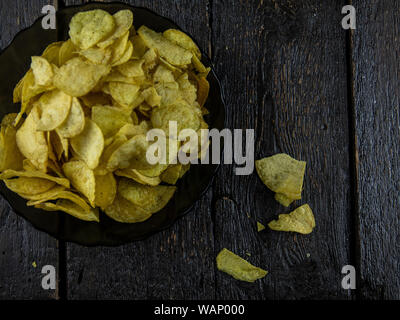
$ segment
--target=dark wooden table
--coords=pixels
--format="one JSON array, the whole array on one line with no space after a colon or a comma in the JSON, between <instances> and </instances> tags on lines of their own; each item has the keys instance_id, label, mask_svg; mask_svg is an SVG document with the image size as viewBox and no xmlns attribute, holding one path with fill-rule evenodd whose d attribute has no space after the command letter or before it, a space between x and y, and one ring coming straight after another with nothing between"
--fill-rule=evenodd
<instances>
[{"instance_id":1,"label":"dark wooden table","mask_svg":"<svg viewBox=\"0 0 400 320\"><path fill-rule=\"evenodd\" d=\"M400 299L400 225L400 167L399 148L400 130L400 3L395 0L351 0L357 11L357 29L352 32L341 29L342 8L349 1L329 0L161 0L157 1L133 0L128 2L134 5L147 7L173 20L185 30L192 34L212 60L225 92L228 128L254 128L256 136L256 158L283 152L308 162L302 203L309 203L315 214L317 226L311 235L305 236L268 231L257 233L256 220L266 223L283 211L256 175L236 176L232 165L223 165L212 186L191 212L169 229L146 240L114 248L103 247L87 248L75 244L59 242L46 234L38 231L12 211L5 200L0 200L0 299L342 299ZM5 48L19 30L31 25L41 14L42 7L49 2L57 7L79 4L85 1L29 0L0 0L0 47ZM215 266L215 256L225 246L270 272L264 279L253 284L242 283L218 271ZM56 290L43 290L41 286L41 267L50 264L57 268L58 281ZM357 270L357 290L342 290L342 266L351 264Z\"/></svg>"}]
</instances>

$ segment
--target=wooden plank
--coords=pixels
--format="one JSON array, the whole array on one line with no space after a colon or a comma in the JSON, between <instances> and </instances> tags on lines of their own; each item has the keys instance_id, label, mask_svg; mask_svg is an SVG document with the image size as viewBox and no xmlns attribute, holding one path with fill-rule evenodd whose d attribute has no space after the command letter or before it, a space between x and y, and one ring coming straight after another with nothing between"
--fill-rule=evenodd
<instances>
[{"instance_id":1,"label":"wooden plank","mask_svg":"<svg viewBox=\"0 0 400 320\"><path fill-rule=\"evenodd\" d=\"M36 230L27 222L14 213L7 202L0 195L0 299L51 299L58 298L58 294L57 290L46 290L42 289L41 284L42 277L41 270L44 265L54 265L57 269L58 263L58 254L57 241L44 233ZM38 1L20 0L10 2L0 1L0 48L3 49L8 46L15 35L21 30L31 25L41 14L42 7L50 2L43 0ZM37 268L33 267L32 262L36 262Z\"/></svg>"},{"instance_id":2,"label":"wooden plank","mask_svg":"<svg viewBox=\"0 0 400 320\"><path fill-rule=\"evenodd\" d=\"M350 250L352 237L351 224L348 111L346 83L346 43L345 34L340 25L343 1L263 1L231 1L229 5L219 1L212 1L212 59L222 82L226 98L228 128L254 128L256 139L255 145L256 159L282 152L307 162L303 199L292 206L291 210L304 203L309 203L315 214L317 226L311 235L305 236L266 230L258 235L256 227L256 220L266 224L278 214L290 210L276 204L272 193L265 187L255 173L249 176L235 176L233 166L223 166L214 185L215 248L216 253L224 247L230 249L270 272L264 279L250 285L239 282L220 272L216 274L217 298L230 299L271 299L338 298L351 299L351 293L341 288L341 268L352 261Z\"/></svg>"},{"instance_id":3,"label":"wooden plank","mask_svg":"<svg viewBox=\"0 0 400 320\"><path fill-rule=\"evenodd\" d=\"M207 194L200 200L188 215L181 219L171 228L143 241L130 244L115 248L87 248L73 244L67 244L67 286L69 299L116 299L213 299L215 295L214 281L213 238L211 215L210 211L212 194L210 189ZM146 7L173 20L185 30L193 35L202 49L207 49L208 41L208 20L206 2L189 0L177 2L170 0L157 2L141 1L128 1L133 5ZM65 1L67 6L73 2Z\"/></svg>"},{"instance_id":4,"label":"wooden plank","mask_svg":"<svg viewBox=\"0 0 400 320\"><path fill-rule=\"evenodd\" d=\"M400 280L398 276L400 261L399 255L400 223L399 209L400 205L400 161L399 157L400 121L400 55L399 51L400 31L397 26L400 18L400 3L396 1L379 1L375 0L366 2L355 0L353 4L357 11L357 28L352 35L353 55L356 147L358 155L358 182L359 194L358 203L360 248L359 255L359 281L358 286L361 298L372 299L400 299Z\"/></svg>"}]
</instances>

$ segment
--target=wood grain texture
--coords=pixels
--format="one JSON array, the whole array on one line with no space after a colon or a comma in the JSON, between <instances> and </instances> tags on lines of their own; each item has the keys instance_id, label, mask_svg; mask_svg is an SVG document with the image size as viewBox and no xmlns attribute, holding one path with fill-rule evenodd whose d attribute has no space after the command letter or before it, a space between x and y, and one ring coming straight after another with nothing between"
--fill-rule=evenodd
<instances>
[{"instance_id":1,"label":"wood grain texture","mask_svg":"<svg viewBox=\"0 0 400 320\"><path fill-rule=\"evenodd\" d=\"M346 84L346 59L345 32L340 28L342 1L310 1L212 1L212 57L217 73L221 77L226 99L228 128L255 128L256 142L256 159L284 152L307 162L303 199L292 206L290 210L304 203L309 203L315 214L317 226L312 235L304 236L266 230L258 235L256 227L256 220L266 224L278 214L289 211L275 202L273 195L262 183L255 173L249 176L234 176L234 166L223 166L214 185L215 247L216 253L225 246L244 257L246 252L251 253L249 260L270 271L264 279L253 285L245 285L217 272L217 298L266 299L299 299L312 298L351 299L351 293L341 288L341 267L350 263L351 222L350 217L349 151L348 112Z\"/></svg>"},{"instance_id":2,"label":"wood grain texture","mask_svg":"<svg viewBox=\"0 0 400 320\"><path fill-rule=\"evenodd\" d=\"M41 270L44 265L49 264L58 267L58 254L57 241L46 234L36 230L27 222L14 213L7 202L0 195L0 299L53 299L58 297L57 290L43 290L41 286L41 281L42 277ZM8 46L15 35L21 30L29 26L38 18L42 15L41 10L44 5L49 3L49 1L41 0L37 1L21 0L17 0L12 2L0 1L0 48L3 49ZM35 260L37 267L35 268L31 265Z\"/></svg>"},{"instance_id":3,"label":"wood grain texture","mask_svg":"<svg viewBox=\"0 0 400 320\"><path fill-rule=\"evenodd\" d=\"M357 28L352 35L353 53L355 117L358 158L358 183L359 195L358 202L360 244L359 261L360 283L358 284L361 298L372 299L400 299L400 280L398 274L400 263L400 218L399 214L400 200L400 161L399 157L400 121L400 102L399 98L400 86L400 31L398 27L400 19L400 3L396 1L360 1L353 1L357 14Z\"/></svg>"},{"instance_id":4,"label":"wood grain texture","mask_svg":"<svg viewBox=\"0 0 400 320\"><path fill-rule=\"evenodd\" d=\"M115 248L86 248L72 244L67 244L67 299L211 299L215 297L213 233L210 208L211 204L212 193L210 189L188 215L181 219L169 229L153 236L147 240L130 244ZM207 50L208 40L208 16L206 2L189 0L176 2L172 1L125 1L136 6L143 6L173 20L186 31L192 34L203 50ZM65 1L66 5L70 5L70 1ZM77 0L72 3L77 4Z\"/></svg>"}]
</instances>

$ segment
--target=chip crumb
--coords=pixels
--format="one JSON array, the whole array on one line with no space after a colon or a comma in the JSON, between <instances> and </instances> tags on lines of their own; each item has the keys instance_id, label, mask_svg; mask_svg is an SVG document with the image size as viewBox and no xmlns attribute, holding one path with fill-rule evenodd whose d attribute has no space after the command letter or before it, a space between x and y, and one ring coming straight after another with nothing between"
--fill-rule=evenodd
<instances>
[{"instance_id":1,"label":"chip crumb","mask_svg":"<svg viewBox=\"0 0 400 320\"><path fill-rule=\"evenodd\" d=\"M33 260L32 265L35 269L37 266L36 262L34 261Z\"/></svg>"},{"instance_id":2,"label":"chip crumb","mask_svg":"<svg viewBox=\"0 0 400 320\"><path fill-rule=\"evenodd\" d=\"M306 255L308 259L310 257L310 253L308 253Z\"/></svg>"},{"instance_id":3,"label":"chip crumb","mask_svg":"<svg viewBox=\"0 0 400 320\"><path fill-rule=\"evenodd\" d=\"M259 232L265 229L265 226L259 222L257 220L257 231Z\"/></svg>"},{"instance_id":4,"label":"chip crumb","mask_svg":"<svg viewBox=\"0 0 400 320\"><path fill-rule=\"evenodd\" d=\"M260 268L254 266L247 261L243 259L229 250L225 248L221 250L221 251L216 258L217 266L218 269L230 275L234 278L238 280L249 282L253 282L266 276L268 272Z\"/></svg>"}]
</instances>

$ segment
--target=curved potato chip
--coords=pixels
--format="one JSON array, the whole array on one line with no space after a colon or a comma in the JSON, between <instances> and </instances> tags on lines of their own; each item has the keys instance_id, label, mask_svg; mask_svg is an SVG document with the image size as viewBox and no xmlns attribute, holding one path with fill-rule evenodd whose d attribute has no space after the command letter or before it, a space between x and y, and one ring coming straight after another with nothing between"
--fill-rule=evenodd
<instances>
[{"instance_id":1,"label":"curved potato chip","mask_svg":"<svg viewBox=\"0 0 400 320\"><path fill-rule=\"evenodd\" d=\"M71 187L70 186L68 179L56 177L47 174L40 171L16 171L11 169L7 169L0 174L0 179L2 180L9 179L15 177L16 177L39 178L49 180L54 182L67 188Z\"/></svg>"},{"instance_id":2,"label":"curved potato chip","mask_svg":"<svg viewBox=\"0 0 400 320\"><path fill-rule=\"evenodd\" d=\"M249 282L253 282L266 276L268 272L260 268L254 266L247 261L238 256L232 252L225 248L224 247L216 257L217 268L222 271L230 275L234 278L238 280Z\"/></svg>"},{"instance_id":3,"label":"curved potato chip","mask_svg":"<svg viewBox=\"0 0 400 320\"><path fill-rule=\"evenodd\" d=\"M207 81L205 77L197 77L198 90L197 91L197 100L200 106L203 107L207 99L209 94L209 90L210 86L208 81Z\"/></svg>"},{"instance_id":4,"label":"curved potato chip","mask_svg":"<svg viewBox=\"0 0 400 320\"><path fill-rule=\"evenodd\" d=\"M107 47L113 43L115 41L126 33L131 27L133 23L133 15L131 11L129 10L121 10L116 13L113 16L115 23L116 26L114 31L109 37L102 41L98 43L97 44L98 47L103 48Z\"/></svg>"},{"instance_id":5,"label":"curved potato chip","mask_svg":"<svg viewBox=\"0 0 400 320\"><path fill-rule=\"evenodd\" d=\"M160 176L160 177L162 181L172 185L175 185L179 178L180 178L180 174L182 169L182 164L178 164L174 165L170 165Z\"/></svg>"},{"instance_id":6,"label":"curved potato chip","mask_svg":"<svg viewBox=\"0 0 400 320\"><path fill-rule=\"evenodd\" d=\"M171 105L154 109L151 115L151 121L154 128L159 128L163 130L168 136L169 132L169 121L177 121L177 131L178 133L185 129L191 129L195 131L199 130L200 124L200 120L199 116L195 113L191 107L185 103L179 102L175 104Z\"/></svg>"},{"instance_id":7,"label":"curved potato chip","mask_svg":"<svg viewBox=\"0 0 400 320\"><path fill-rule=\"evenodd\" d=\"M83 210L80 206L69 200L60 199L62 200L58 200L56 204L48 202L37 204L34 207L48 211L62 211L67 213L79 219L86 221L92 221L99 222L99 213L97 208L93 209L93 208L89 211Z\"/></svg>"},{"instance_id":8,"label":"curved potato chip","mask_svg":"<svg viewBox=\"0 0 400 320\"><path fill-rule=\"evenodd\" d=\"M64 42L62 41L58 41L60 42L56 42L52 43L46 47L42 54L42 57L46 59L48 62L57 66L59 66L59 52L61 47Z\"/></svg>"},{"instance_id":9,"label":"curved potato chip","mask_svg":"<svg viewBox=\"0 0 400 320\"><path fill-rule=\"evenodd\" d=\"M80 97L80 98L85 106L89 108L90 108L96 105L109 105L111 104L111 100L109 96L101 92L92 92Z\"/></svg>"},{"instance_id":10,"label":"curved potato chip","mask_svg":"<svg viewBox=\"0 0 400 320\"><path fill-rule=\"evenodd\" d=\"M277 193L280 193L291 199L296 200L301 199L301 195L306 164L306 162L294 159L286 154L276 154L276 155L259 160L255 162L257 172L264 184L271 190Z\"/></svg>"},{"instance_id":11,"label":"curved potato chip","mask_svg":"<svg viewBox=\"0 0 400 320\"><path fill-rule=\"evenodd\" d=\"M126 32L111 45L110 48L112 52L111 65L114 65L114 63L120 60L120 59L124 54L128 47L129 37L129 32Z\"/></svg>"},{"instance_id":12,"label":"curved potato chip","mask_svg":"<svg viewBox=\"0 0 400 320\"><path fill-rule=\"evenodd\" d=\"M133 106L135 102L139 95L139 92L140 86L134 84L130 84L118 82L110 82L109 85L110 92L112 97L121 105L128 108Z\"/></svg>"},{"instance_id":13,"label":"curved potato chip","mask_svg":"<svg viewBox=\"0 0 400 320\"><path fill-rule=\"evenodd\" d=\"M17 130L16 137L17 146L22 154L33 163L33 165L41 171L46 172L47 163L48 159L48 147L44 132L37 131L37 123L39 119L38 111L35 106L25 120L21 127Z\"/></svg>"},{"instance_id":14,"label":"curved potato chip","mask_svg":"<svg viewBox=\"0 0 400 320\"><path fill-rule=\"evenodd\" d=\"M118 60L114 60L112 63L113 68L114 67L122 64L125 63L131 58L133 50L133 46L131 42L129 40L126 45L125 50Z\"/></svg>"},{"instance_id":15,"label":"curved potato chip","mask_svg":"<svg viewBox=\"0 0 400 320\"><path fill-rule=\"evenodd\" d=\"M137 172L148 177L159 177L163 171L165 171L168 167L170 165L166 164L162 164L158 163L156 165L151 168L147 169L138 169Z\"/></svg>"},{"instance_id":16,"label":"curved potato chip","mask_svg":"<svg viewBox=\"0 0 400 320\"><path fill-rule=\"evenodd\" d=\"M136 206L140 207L146 211L150 213L154 213L159 211L166 206L176 191L176 187L172 186L164 186L160 185L156 186L147 186L125 178L121 178L118 185L118 193L124 198L132 203Z\"/></svg>"},{"instance_id":17,"label":"curved potato chip","mask_svg":"<svg viewBox=\"0 0 400 320\"><path fill-rule=\"evenodd\" d=\"M95 205L95 177L93 171L83 161L77 160L79 161L71 161L64 163L62 168L65 175L70 181L73 186L88 199L93 208Z\"/></svg>"},{"instance_id":18,"label":"curved potato chip","mask_svg":"<svg viewBox=\"0 0 400 320\"><path fill-rule=\"evenodd\" d=\"M105 65L96 65L84 60L78 56L68 61L56 71L53 81L54 85L58 88L71 96L78 97L88 94L97 84L101 78L110 72L110 67Z\"/></svg>"},{"instance_id":19,"label":"curved potato chip","mask_svg":"<svg viewBox=\"0 0 400 320\"><path fill-rule=\"evenodd\" d=\"M8 117L11 122L10 124L5 124L5 119L7 116L3 118L0 135L0 171L11 169L18 170L22 169L23 160L23 156L20 151L17 145L16 138L17 129L11 124L15 120L16 114L11 114L11 118L9 115Z\"/></svg>"},{"instance_id":20,"label":"curved potato chip","mask_svg":"<svg viewBox=\"0 0 400 320\"><path fill-rule=\"evenodd\" d=\"M110 157L107 163L107 170L113 171L117 169L134 168L148 168L152 166L147 162L146 153L149 144L144 135L137 135L124 143L115 150Z\"/></svg>"},{"instance_id":21,"label":"curved potato chip","mask_svg":"<svg viewBox=\"0 0 400 320\"><path fill-rule=\"evenodd\" d=\"M274 195L275 200L281 204L282 205L286 207L287 207L295 200L290 198L289 198L285 195L281 193L275 193L275 197Z\"/></svg>"},{"instance_id":22,"label":"curved potato chip","mask_svg":"<svg viewBox=\"0 0 400 320\"><path fill-rule=\"evenodd\" d=\"M30 59L32 59L31 68L34 75L36 85L46 86L50 86L52 83L52 79L54 75L53 70L51 65L45 58L36 56L34 56Z\"/></svg>"},{"instance_id":23,"label":"curved potato chip","mask_svg":"<svg viewBox=\"0 0 400 320\"><path fill-rule=\"evenodd\" d=\"M29 194L33 195L38 194L45 192L54 186L55 182L48 180L39 178L19 177L20 178L4 180L5 185L11 190L16 193Z\"/></svg>"},{"instance_id":24,"label":"curved potato chip","mask_svg":"<svg viewBox=\"0 0 400 320\"><path fill-rule=\"evenodd\" d=\"M276 231L280 231L295 232L303 234L310 234L316 226L314 216L312 211L308 204L306 204L296 209L289 214L280 214L278 220L273 220L268 224L269 228Z\"/></svg>"},{"instance_id":25,"label":"curved potato chip","mask_svg":"<svg viewBox=\"0 0 400 320\"><path fill-rule=\"evenodd\" d=\"M160 56L164 58L173 65L180 66L184 66L191 63L191 60L193 55L190 51L183 48L177 45L164 37L163 35L152 30L143 25L137 30L139 35L147 46L154 49L158 52Z\"/></svg>"},{"instance_id":26,"label":"curved potato chip","mask_svg":"<svg viewBox=\"0 0 400 320\"><path fill-rule=\"evenodd\" d=\"M77 56L77 50L72 41L71 40L71 39L66 40L68 41L63 42L59 50L59 66L60 66L64 65L67 61Z\"/></svg>"},{"instance_id":27,"label":"curved potato chip","mask_svg":"<svg viewBox=\"0 0 400 320\"><path fill-rule=\"evenodd\" d=\"M93 106L92 109L92 120L98 125L102 132L105 138L108 138L116 134L120 128L126 124L131 122L131 118L126 116L126 111L110 106Z\"/></svg>"},{"instance_id":28,"label":"curved potato chip","mask_svg":"<svg viewBox=\"0 0 400 320\"><path fill-rule=\"evenodd\" d=\"M126 223L135 223L142 222L150 218L152 214L146 211L140 207L134 205L130 202L117 194L113 203L105 209L106 214L111 218L119 222Z\"/></svg>"},{"instance_id":29,"label":"curved potato chip","mask_svg":"<svg viewBox=\"0 0 400 320\"><path fill-rule=\"evenodd\" d=\"M83 50L79 52L79 54L87 59L91 62L95 64L106 64L110 62L112 56L112 52L110 48L103 48L105 49L97 48L88 48L90 49Z\"/></svg>"},{"instance_id":30,"label":"curved potato chip","mask_svg":"<svg viewBox=\"0 0 400 320\"><path fill-rule=\"evenodd\" d=\"M108 173L104 175L95 175L95 204L104 210L107 207L112 204L116 195L117 191L117 184L115 179L113 173Z\"/></svg>"},{"instance_id":31,"label":"curved potato chip","mask_svg":"<svg viewBox=\"0 0 400 320\"><path fill-rule=\"evenodd\" d=\"M61 91L57 90L53 90L42 95L39 100L39 120L36 127L38 131L49 131L53 130L63 123L67 117L70 111L72 99L70 96Z\"/></svg>"},{"instance_id":32,"label":"curved potato chip","mask_svg":"<svg viewBox=\"0 0 400 320\"><path fill-rule=\"evenodd\" d=\"M78 99L74 97L72 100L70 111L65 121L60 124L56 129L59 135L64 138L71 138L76 136L80 134L84 130L85 122L85 116L82 108L80 103Z\"/></svg>"},{"instance_id":33,"label":"curved potato chip","mask_svg":"<svg viewBox=\"0 0 400 320\"><path fill-rule=\"evenodd\" d=\"M99 9L95 9L90 11L80 12L74 15L70 22L69 27L70 28L69 33L71 39L74 44L82 49L87 49L95 45L107 37L114 32L115 26L115 22L113 17L107 12L103 10Z\"/></svg>"},{"instance_id":34,"label":"curved potato chip","mask_svg":"<svg viewBox=\"0 0 400 320\"><path fill-rule=\"evenodd\" d=\"M142 67L144 62L144 58L140 60L131 60L125 63L118 66L117 67L118 71L122 74L127 77L139 77L144 76L144 71Z\"/></svg>"},{"instance_id":35,"label":"curved potato chip","mask_svg":"<svg viewBox=\"0 0 400 320\"><path fill-rule=\"evenodd\" d=\"M161 95L160 97L154 87L149 87L141 92L143 98L146 102L146 103L152 107L159 106L160 106L161 102Z\"/></svg>"},{"instance_id":36,"label":"curved potato chip","mask_svg":"<svg viewBox=\"0 0 400 320\"><path fill-rule=\"evenodd\" d=\"M179 30L175 29L169 29L163 32L163 36L172 42L194 53L194 56L201 58L201 54L200 50L193 40L186 34L183 32Z\"/></svg>"},{"instance_id":37,"label":"curved potato chip","mask_svg":"<svg viewBox=\"0 0 400 320\"><path fill-rule=\"evenodd\" d=\"M145 53L147 49L147 48L144 42L141 38L140 36L136 35L129 40L131 41L133 45L133 49L132 58L135 59L141 59Z\"/></svg>"},{"instance_id":38,"label":"curved potato chip","mask_svg":"<svg viewBox=\"0 0 400 320\"><path fill-rule=\"evenodd\" d=\"M137 182L141 184L152 186L156 186L160 184L162 180L158 177L149 177L142 174L137 170L133 169L122 169L124 170L119 170L115 171L116 175L132 179Z\"/></svg>"}]
</instances>

